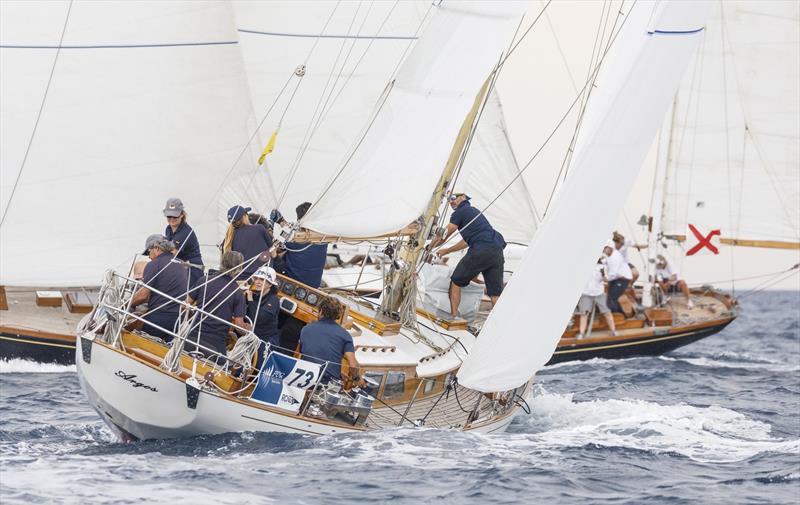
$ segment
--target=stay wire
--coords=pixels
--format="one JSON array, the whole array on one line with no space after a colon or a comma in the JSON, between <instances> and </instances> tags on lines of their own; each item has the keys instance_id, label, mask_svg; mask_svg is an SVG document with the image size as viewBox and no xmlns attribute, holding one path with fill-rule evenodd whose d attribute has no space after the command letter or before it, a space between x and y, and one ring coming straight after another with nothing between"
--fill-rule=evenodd
<instances>
[{"instance_id":1,"label":"stay wire","mask_svg":"<svg viewBox=\"0 0 800 505\"><path fill-rule=\"evenodd\" d=\"M46 86L39 109L19 170L16 175L8 200L4 209L2 217L0 217L0 226L2 226L6 218L25 167L33 142L35 138L47 99L61 51L73 4L73 0L70 0L62 28L58 44Z\"/></svg>"}]
</instances>

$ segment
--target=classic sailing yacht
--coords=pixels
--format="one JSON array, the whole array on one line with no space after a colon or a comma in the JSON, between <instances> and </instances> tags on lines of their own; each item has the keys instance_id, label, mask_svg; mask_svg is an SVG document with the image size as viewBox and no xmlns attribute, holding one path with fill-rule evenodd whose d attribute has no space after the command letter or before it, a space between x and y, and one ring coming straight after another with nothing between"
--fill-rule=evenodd
<instances>
[{"instance_id":1,"label":"classic sailing yacht","mask_svg":"<svg viewBox=\"0 0 800 505\"><path fill-rule=\"evenodd\" d=\"M353 150L315 199L313 207L297 225L314 232L301 235L295 227L295 239L365 239L390 235L399 237L390 280L379 306L342 296L350 317L340 321L354 336L357 356L371 389L357 391L345 384L319 382L320 366L272 349L262 370L253 370L254 335L243 336L229 353L209 360L182 351L191 317L178 329L171 347L145 334L125 329L128 322L139 317L128 310L129 293L137 284L123 274L109 271L103 284L98 307L79 326L77 365L79 378L89 401L111 428L127 439L159 438L243 430L322 434L385 428L406 423L487 432L504 430L529 389L534 374L550 357L604 236L621 209L607 201L622 202L653 138L705 23L704 8L680 2L638 3L629 12L595 82L597 87L576 152L572 173L528 249L518 269L477 340L455 320L444 320L416 312L414 275L436 219L436 213L451 182L495 72L522 14L518 3L434 3L431 20L383 94ZM282 278L281 305L312 322L321 297L334 296ZM564 234L565 227L591 208L595 227L582 234ZM549 291L532 289L556 275L558 280ZM574 268L555 273L550 265L563 262ZM195 317L213 317L194 308Z\"/></svg>"}]
</instances>

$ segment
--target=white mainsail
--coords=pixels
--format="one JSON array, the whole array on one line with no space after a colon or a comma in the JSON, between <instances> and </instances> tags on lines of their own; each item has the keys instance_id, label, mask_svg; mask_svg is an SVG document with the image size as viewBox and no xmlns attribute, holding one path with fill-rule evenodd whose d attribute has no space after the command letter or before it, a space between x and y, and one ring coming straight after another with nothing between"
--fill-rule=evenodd
<instances>
[{"instance_id":1,"label":"white mainsail","mask_svg":"<svg viewBox=\"0 0 800 505\"><path fill-rule=\"evenodd\" d=\"M436 9L427 1L365 4L361 2L257 2L242 1L234 4L246 68L256 114L263 115L274 104L261 129L262 145L277 128L285 110L274 152L266 158L265 167L254 174L229 181L225 191L227 202L246 201L265 211L279 199L282 212L292 219L294 206L303 201L314 201L337 171L372 114L382 94ZM484 208L511 182L511 186L485 213L509 241L528 243L535 229L535 213L529 192L522 178L514 179L519 172L509 141L499 98L494 90L487 101L458 180L457 189L471 194L477 207ZM287 79L299 64L307 65L301 83L296 79L281 93ZM313 136L304 149L304 140L313 127ZM273 195L269 179L275 187Z\"/></svg>"},{"instance_id":2,"label":"white mainsail","mask_svg":"<svg viewBox=\"0 0 800 505\"><path fill-rule=\"evenodd\" d=\"M502 2L446 3L436 4L428 26L403 64L385 98L381 100L354 153L335 175L303 222L304 226L325 234L354 237L368 237L398 231L417 218L425 209L463 121L474 102L479 90L507 47L522 14L523 4Z\"/></svg>"},{"instance_id":3,"label":"white mainsail","mask_svg":"<svg viewBox=\"0 0 800 505\"><path fill-rule=\"evenodd\" d=\"M230 3L218 1L182 1L4 2L0 3L0 128L2 177L0 206L4 212L0 232L0 284L20 286L72 286L97 284L104 269L127 264L149 234L163 232L166 223L160 211L168 197L180 196L202 244L213 244L221 237L214 198L226 172L250 169L253 158L247 152L236 167L232 165L256 128Z\"/></svg>"},{"instance_id":4,"label":"white mainsail","mask_svg":"<svg viewBox=\"0 0 800 505\"><path fill-rule=\"evenodd\" d=\"M695 237L688 225L694 225L704 236L713 230L720 230L721 237L745 245L800 248L800 74L800 4L792 2L727 1L715 5L704 39L677 95L665 192L662 230L666 235Z\"/></svg>"},{"instance_id":5,"label":"white mainsail","mask_svg":"<svg viewBox=\"0 0 800 505\"><path fill-rule=\"evenodd\" d=\"M633 6L602 67L584 122L569 175L548 214L541 224L518 269L486 322L479 338L458 373L458 380L464 386L486 392L512 389L525 383L548 361L562 333L592 265L600 255L601 248L616 220L657 130L677 88L692 51L701 37L709 6L706 2L640 2ZM583 223L580 234L573 231L574 223Z\"/></svg>"}]
</instances>

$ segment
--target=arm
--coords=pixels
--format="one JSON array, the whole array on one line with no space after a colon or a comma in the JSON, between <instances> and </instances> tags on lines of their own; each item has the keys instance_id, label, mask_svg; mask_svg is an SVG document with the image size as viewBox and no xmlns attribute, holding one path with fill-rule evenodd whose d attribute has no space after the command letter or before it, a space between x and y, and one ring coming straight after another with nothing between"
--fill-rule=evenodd
<instances>
[{"instance_id":1,"label":"arm","mask_svg":"<svg viewBox=\"0 0 800 505\"><path fill-rule=\"evenodd\" d=\"M233 320L233 324L241 328L243 328L249 331L251 328L251 326L245 322L244 317L234 317Z\"/></svg>"},{"instance_id":2,"label":"arm","mask_svg":"<svg viewBox=\"0 0 800 505\"><path fill-rule=\"evenodd\" d=\"M447 228L446 234L445 234L444 238L436 237L433 239L430 245L430 250L432 250L448 240L458 228L456 224L448 223Z\"/></svg>"},{"instance_id":3,"label":"arm","mask_svg":"<svg viewBox=\"0 0 800 505\"><path fill-rule=\"evenodd\" d=\"M438 251L439 256L444 256L452 252L464 249L468 247L467 243L463 239L454 245L448 248L444 248Z\"/></svg>"},{"instance_id":4,"label":"arm","mask_svg":"<svg viewBox=\"0 0 800 505\"><path fill-rule=\"evenodd\" d=\"M149 289L143 286L135 293L131 299L130 303L131 307L136 307L136 306L145 302L149 299L151 293Z\"/></svg>"}]
</instances>

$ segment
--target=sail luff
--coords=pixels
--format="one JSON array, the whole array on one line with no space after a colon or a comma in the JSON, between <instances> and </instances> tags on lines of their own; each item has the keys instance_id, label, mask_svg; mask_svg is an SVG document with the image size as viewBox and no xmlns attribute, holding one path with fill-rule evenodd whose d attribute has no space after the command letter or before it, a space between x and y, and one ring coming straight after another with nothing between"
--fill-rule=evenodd
<instances>
[{"instance_id":1,"label":"sail luff","mask_svg":"<svg viewBox=\"0 0 800 505\"><path fill-rule=\"evenodd\" d=\"M660 2L638 2L632 7L600 73L579 138L571 172L526 252L521 263L487 320L478 339L456 376L462 385L485 392L510 390L527 382L549 359L568 321L593 264L597 261L604 243L617 218L676 89L708 14L708 3ZM574 231L574 223L584 223L579 234Z\"/></svg>"}]
</instances>

